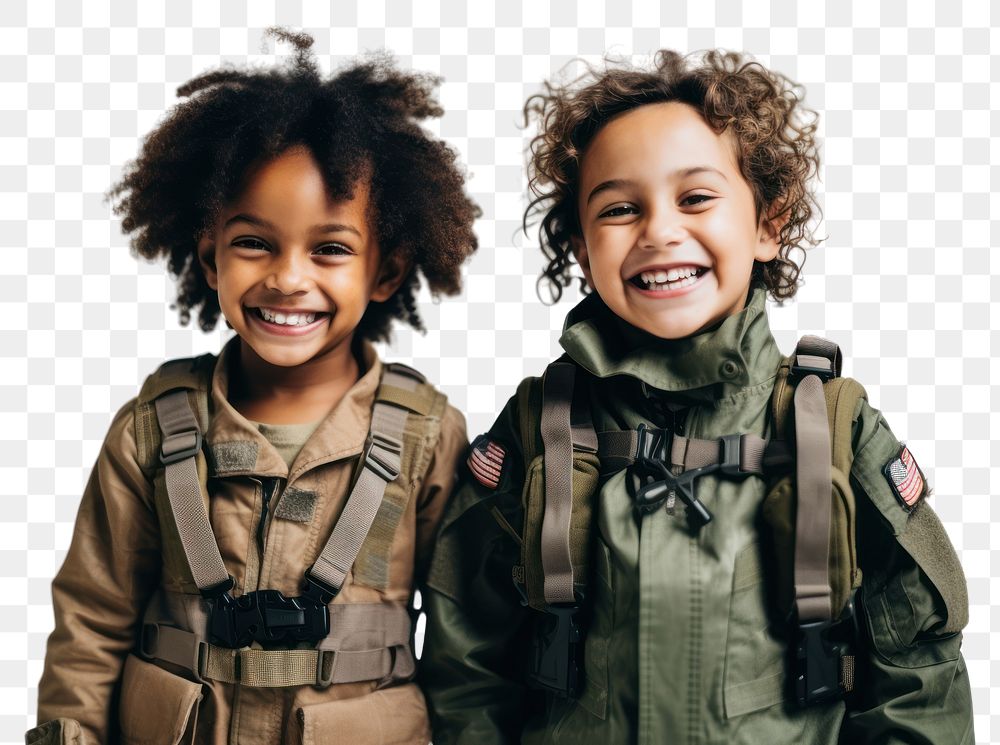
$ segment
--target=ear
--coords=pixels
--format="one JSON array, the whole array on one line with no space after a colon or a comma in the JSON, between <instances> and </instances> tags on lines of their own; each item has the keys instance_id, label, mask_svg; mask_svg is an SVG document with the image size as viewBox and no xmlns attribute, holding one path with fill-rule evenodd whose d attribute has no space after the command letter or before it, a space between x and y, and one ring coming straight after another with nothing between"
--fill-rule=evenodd
<instances>
[{"instance_id":1,"label":"ear","mask_svg":"<svg viewBox=\"0 0 1000 745\"><path fill-rule=\"evenodd\" d=\"M594 289L588 251L586 244L582 236L574 236L570 237L571 250L572 250L574 257L581 268L588 286L592 290Z\"/></svg>"},{"instance_id":2,"label":"ear","mask_svg":"<svg viewBox=\"0 0 1000 745\"><path fill-rule=\"evenodd\" d=\"M198 260L202 268L207 283L213 290L218 291L218 273L215 258L215 243L214 236L206 233L201 236L198 241L197 250Z\"/></svg>"},{"instance_id":3,"label":"ear","mask_svg":"<svg viewBox=\"0 0 1000 745\"><path fill-rule=\"evenodd\" d=\"M399 288L411 270L411 261L401 250L397 250L381 261L375 287L371 295L371 301L382 302L389 299Z\"/></svg>"},{"instance_id":4,"label":"ear","mask_svg":"<svg viewBox=\"0 0 1000 745\"><path fill-rule=\"evenodd\" d=\"M755 260L765 264L777 256L781 246L780 239L780 233L790 216L789 212L780 204L772 204L767 217L762 216L758 231L758 241L754 256Z\"/></svg>"}]
</instances>

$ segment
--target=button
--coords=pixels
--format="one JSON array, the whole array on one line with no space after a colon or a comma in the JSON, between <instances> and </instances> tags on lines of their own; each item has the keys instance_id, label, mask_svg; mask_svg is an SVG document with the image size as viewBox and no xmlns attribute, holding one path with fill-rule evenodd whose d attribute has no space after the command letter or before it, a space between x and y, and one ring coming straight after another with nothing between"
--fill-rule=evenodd
<instances>
[{"instance_id":1,"label":"button","mask_svg":"<svg viewBox=\"0 0 1000 745\"><path fill-rule=\"evenodd\" d=\"M734 378L739 374L740 368L738 364L731 360L725 360L720 367L720 374L725 378Z\"/></svg>"}]
</instances>

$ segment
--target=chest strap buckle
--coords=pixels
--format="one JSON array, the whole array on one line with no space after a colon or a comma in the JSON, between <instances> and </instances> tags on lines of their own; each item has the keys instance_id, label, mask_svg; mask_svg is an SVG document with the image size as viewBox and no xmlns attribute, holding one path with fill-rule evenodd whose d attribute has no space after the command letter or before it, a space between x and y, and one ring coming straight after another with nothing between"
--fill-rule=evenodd
<instances>
[{"instance_id":1,"label":"chest strap buckle","mask_svg":"<svg viewBox=\"0 0 1000 745\"><path fill-rule=\"evenodd\" d=\"M227 592L220 595L214 600L208 626L211 643L233 649L249 646L254 640L263 646L301 642L318 642L329 634L330 625L327 605L306 596L287 598L280 591L271 589L250 592L235 598Z\"/></svg>"}]
</instances>

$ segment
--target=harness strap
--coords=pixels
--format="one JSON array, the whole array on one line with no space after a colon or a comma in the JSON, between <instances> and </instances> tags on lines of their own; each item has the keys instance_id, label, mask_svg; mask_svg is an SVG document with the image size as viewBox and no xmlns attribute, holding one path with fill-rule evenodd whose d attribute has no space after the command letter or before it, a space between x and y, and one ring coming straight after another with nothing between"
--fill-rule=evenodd
<instances>
[{"instance_id":1,"label":"harness strap","mask_svg":"<svg viewBox=\"0 0 1000 745\"><path fill-rule=\"evenodd\" d=\"M816 337L805 337L795 349L791 374L800 378L794 393L794 414L796 449L796 488L797 496L794 571L795 603L800 623L830 620L832 615L831 602L832 590L829 571L830 529L832 518L831 441L826 399L821 378L836 377L839 372L840 351L836 344ZM810 351L818 351L825 356L814 356Z\"/></svg>"},{"instance_id":2,"label":"harness strap","mask_svg":"<svg viewBox=\"0 0 1000 745\"><path fill-rule=\"evenodd\" d=\"M575 365L556 361L548 366L543 377L543 398L540 427L545 455L544 470L545 505L541 530L541 560L544 579L544 599L549 604L575 603L573 570L570 547L570 527L572 511L572 437L571 414Z\"/></svg>"},{"instance_id":3,"label":"harness strap","mask_svg":"<svg viewBox=\"0 0 1000 745\"><path fill-rule=\"evenodd\" d=\"M196 457L201 453L202 437L198 422L191 408L187 391L182 389L172 391L156 399L157 420L162 437L160 458L165 467L165 482L172 513L188 565L198 589L204 592L214 588L231 587L232 580L225 567L213 533L198 477Z\"/></svg>"},{"instance_id":4,"label":"harness strap","mask_svg":"<svg viewBox=\"0 0 1000 745\"><path fill-rule=\"evenodd\" d=\"M406 410L392 404L377 402L373 408L369 444L364 455L363 467L344 508L313 567L308 572L310 579L322 581L336 595L340 591L346 576L356 559L378 511L387 485L398 477L401 464L402 438L408 414Z\"/></svg>"},{"instance_id":5,"label":"harness strap","mask_svg":"<svg viewBox=\"0 0 1000 745\"><path fill-rule=\"evenodd\" d=\"M380 680L392 675L401 679L411 677L415 668L409 637L411 622L406 608L400 605L372 604L337 604L330 607L334 630L316 649L263 649L251 648L231 649L207 643L203 635L161 623L148 623L143 626L140 650L145 657L171 663L191 672L198 680L212 680L261 687L280 687L304 685L324 686L340 683Z\"/></svg>"},{"instance_id":6,"label":"harness strap","mask_svg":"<svg viewBox=\"0 0 1000 745\"><path fill-rule=\"evenodd\" d=\"M684 471L716 464L730 467L746 474L762 474L765 449L768 441L756 435L744 434L738 436L738 452L735 452L736 440L728 438L699 439L673 435L670 456L670 467ZM607 472L621 470L634 464L638 454L639 440L637 431L633 430L601 432L597 434L599 455L603 470ZM654 437L663 437L666 431L657 429L648 429L646 433Z\"/></svg>"}]
</instances>

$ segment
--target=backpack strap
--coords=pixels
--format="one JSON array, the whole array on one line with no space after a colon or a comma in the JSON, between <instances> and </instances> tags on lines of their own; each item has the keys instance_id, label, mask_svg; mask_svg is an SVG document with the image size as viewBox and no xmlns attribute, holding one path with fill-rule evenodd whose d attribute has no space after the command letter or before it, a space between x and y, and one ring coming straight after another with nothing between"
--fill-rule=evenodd
<instances>
[{"instance_id":1,"label":"backpack strap","mask_svg":"<svg viewBox=\"0 0 1000 745\"><path fill-rule=\"evenodd\" d=\"M206 597L213 597L232 588L234 581L225 568L218 545L212 530L204 497L204 485L199 481L197 459L202 452L202 432L190 404L187 389L176 389L157 397L154 401L158 424L161 434L160 461L163 465L167 493L174 521L191 574L198 589Z\"/></svg>"},{"instance_id":2,"label":"backpack strap","mask_svg":"<svg viewBox=\"0 0 1000 745\"><path fill-rule=\"evenodd\" d=\"M571 604L576 602L571 544L571 522L574 498L573 489L573 450L597 452L597 441L588 406L580 400L581 396L574 396L576 365L569 361L556 361L547 367L542 380L543 395L540 427L545 456L544 468L545 502L541 533L541 560L544 579L544 597L547 604Z\"/></svg>"},{"instance_id":3,"label":"backpack strap","mask_svg":"<svg viewBox=\"0 0 1000 745\"><path fill-rule=\"evenodd\" d=\"M668 433L663 429L647 428L641 433L636 430L618 430L598 432L597 437L602 473L612 473L631 466L640 458L650 456L649 445L666 437L670 440L670 467L683 471L717 465L722 473L728 475L764 474L763 460L767 441L754 434L729 435L712 439L696 439Z\"/></svg>"}]
</instances>

